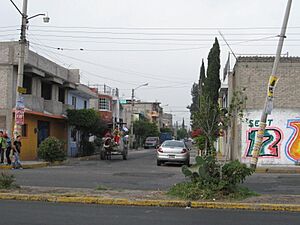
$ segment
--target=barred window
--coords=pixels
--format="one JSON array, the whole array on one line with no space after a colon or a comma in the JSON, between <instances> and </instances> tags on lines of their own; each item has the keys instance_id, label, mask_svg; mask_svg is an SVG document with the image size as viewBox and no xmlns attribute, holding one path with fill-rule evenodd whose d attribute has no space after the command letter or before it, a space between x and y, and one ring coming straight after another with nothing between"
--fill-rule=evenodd
<instances>
[{"instance_id":1,"label":"barred window","mask_svg":"<svg viewBox=\"0 0 300 225\"><path fill-rule=\"evenodd\" d=\"M99 98L99 110L111 111L110 110L110 99L106 98Z\"/></svg>"}]
</instances>

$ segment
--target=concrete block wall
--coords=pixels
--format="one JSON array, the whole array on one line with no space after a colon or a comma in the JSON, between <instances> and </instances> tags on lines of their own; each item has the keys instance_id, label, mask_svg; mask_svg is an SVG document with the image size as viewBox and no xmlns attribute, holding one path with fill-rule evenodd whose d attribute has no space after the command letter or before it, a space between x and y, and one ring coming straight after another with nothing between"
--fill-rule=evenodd
<instances>
[{"instance_id":1,"label":"concrete block wall","mask_svg":"<svg viewBox=\"0 0 300 225\"><path fill-rule=\"evenodd\" d=\"M274 58L272 57L240 57L238 62L234 68L234 72L236 84L235 90L245 90L245 94L248 98L246 106L247 109L253 109L262 108L264 104L267 91L267 86L270 74L271 75ZM297 91L300 83L300 57L294 57L296 58L290 57L292 58L282 58L281 62L280 62L277 76L281 76L277 84L274 97L274 108L287 108L300 107L300 92Z\"/></svg>"},{"instance_id":2,"label":"concrete block wall","mask_svg":"<svg viewBox=\"0 0 300 225\"><path fill-rule=\"evenodd\" d=\"M234 91L243 90L247 98L245 113L255 109L261 113L266 98L268 81L271 74L274 58L275 57L239 57L233 71L228 78L229 89L228 87L229 104ZM285 109L289 109L294 113L298 111L300 117L300 100L299 102L300 94L298 90L300 82L300 57L292 57L288 58L282 58L279 65L277 76L281 76L277 84L274 97L274 109L279 116L281 111L286 113ZM230 135L229 140L230 144L227 151L231 154L231 159L242 159L245 146L245 129L243 129L243 123L239 118L235 118L233 122L232 126L229 130ZM290 119L287 113L286 115L286 120ZM276 161L277 166L282 161ZM267 163L272 164L272 160ZM258 119L259 115L254 118Z\"/></svg>"}]
</instances>

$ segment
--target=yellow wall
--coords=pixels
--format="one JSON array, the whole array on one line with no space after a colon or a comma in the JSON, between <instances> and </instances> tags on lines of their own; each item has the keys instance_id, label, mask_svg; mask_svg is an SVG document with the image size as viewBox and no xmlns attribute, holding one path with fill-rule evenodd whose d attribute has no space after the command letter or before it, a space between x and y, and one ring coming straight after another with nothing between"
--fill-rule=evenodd
<instances>
[{"instance_id":1,"label":"yellow wall","mask_svg":"<svg viewBox=\"0 0 300 225\"><path fill-rule=\"evenodd\" d=\"M39 127L38 126L38 120L51 122L50 123L50 136L53 136L65 142L65 147L67 143L67 125L65 121L66 120L48 118L48 117L33 115L29 114L25 114L25 124L27 124L27 136L22 138L21 160L36 160L37 158L37 146L38 134L34 132L35 128Z\"/></svg>"}]
</instances>

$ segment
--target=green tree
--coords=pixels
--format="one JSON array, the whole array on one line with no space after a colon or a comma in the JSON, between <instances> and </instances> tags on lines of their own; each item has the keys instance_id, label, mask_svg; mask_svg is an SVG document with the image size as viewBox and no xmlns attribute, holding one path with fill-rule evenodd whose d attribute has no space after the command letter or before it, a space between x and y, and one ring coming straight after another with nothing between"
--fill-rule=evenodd
<instances>
[{"instance_id":1,"label":"green tree","mask_svg":"<svg viewBox=\"0 0 300 225\"><path fill-rule=\"evenodd\" d=\"M217 38L215 38L215 42L209 53L208 58L207 76L204 82L204 87L202 95L209 97L213 102L214 104L218 104L219 93L220 85L221 87L220 74L220 49L219 44Z\"/></svg>"},{"instance_id":2,"label":"green tree","mask_svg":"<svg viewBox=\"0 0 300 225\"><path fill-rule=\"evenodd\" d=\"M177 139L183 139L188 137L188 133L186 129L185 128L181 128L177 130Z\"/></svg>"},{"instance_id":3,"label":"green tree","mask_svg":"<svg viewBox=\"0 0 300 225\"><path fill-rule=\"evenodd\" d=\"M94 147L88 140L89 137L94 135L98 137L101 137L107 127L105 123L100 119L100 115L93 109L81 109L79 110L67 110L67 114L68 120L69 125L74 126L77 131L79 131L81 139L79 145L79 149L80 155L89 155L93 153Z\"/></svg>"},{"instance_id":4,"label":"green tree","mask_svg":"<svg viewBox=\"0 0 300 225\"><path fill-rule=\"evenodd\" d=\"M187 107L190 111L191 115L199 110L199 85L196 83L194 83L191 90L192 100L192 104Z\"/></svg>"},{"instance_id":5,"label":"green tree","mask_svg":"<svg viewBox=\"0 0 300 225\"><path fill-rule=\"evenodd\" d=\"M199 88L199 96L201 96L203 91L205 80L206 79L205 72L205 68L204 61L202 58L202 65L201 63L200 73L198 86Z\"/></svg>"},{"instance_id":6,"label":"green tree","mask_svg":"<svg viewBox=\"0 0 300 225\"><path fill-rule=\"evenodd\" d=\"M134 127L134 131L133 131L136 137L136 140L139 142L140 146L143 142L144 144L145 139L150 136L155 137L159 136L159 130L157 124L151 122L146 119L142 120L135 121L133 127Z\"/></svg>"}]
</instances>

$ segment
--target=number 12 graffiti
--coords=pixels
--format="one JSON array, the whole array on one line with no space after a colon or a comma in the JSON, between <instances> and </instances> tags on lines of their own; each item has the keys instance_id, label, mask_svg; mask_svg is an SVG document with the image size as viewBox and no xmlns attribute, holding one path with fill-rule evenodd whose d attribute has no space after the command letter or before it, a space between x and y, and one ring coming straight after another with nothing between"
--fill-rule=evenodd
<instances>
[{"instance_id":1,"label":"number 12 graffiti","mask_svg":"<svg viewBox=\"0 0 300 225\"><path fill-rule=\"evenodd\" d=\"M279 154L283 135L282 131L279 128L275 127L268 127L265 131L264 137L261 149L260 150L259 156L262 157L279 157ZM258 128L252 128L247 131L247 142L246 157L252 157L252 153L256 139Z\"/></svg>"}]
</instances>

